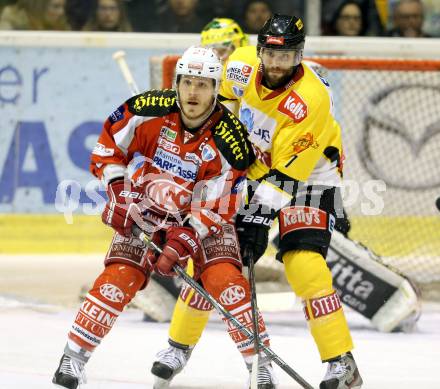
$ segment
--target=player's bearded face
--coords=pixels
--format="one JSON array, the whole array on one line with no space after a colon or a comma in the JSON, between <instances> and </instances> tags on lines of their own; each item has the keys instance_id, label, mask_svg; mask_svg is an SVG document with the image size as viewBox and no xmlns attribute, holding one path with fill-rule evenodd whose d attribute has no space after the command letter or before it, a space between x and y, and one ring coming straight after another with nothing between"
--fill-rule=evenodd
<instances>
[{"instance_id":1,"label":"player's bearded face","mask_svg":"<svg viewBox=\"0 0 440 389\"><path fill-rule=\"evenodd\" d=\"M212 79L203 77L187 76L186 75L181 77L178 86L179 100L183 112L188 119L194 120L203 117L212 107L215 91Z\"/></svg>"},{"instance_id":2,"label":"player's bearded face","mask_svg":"<svg viewBox=\"0 0 440 389\"><path fill-rule=\"evenodd\" d=\"M284 85L289 81L293 74L294 68L301 60L301 55L299 51L295 50L278 50L262 48L260 52L260 56L264 69L264 78L266 83L270 88L274 89Z\"/></svg>"}]
</instances>

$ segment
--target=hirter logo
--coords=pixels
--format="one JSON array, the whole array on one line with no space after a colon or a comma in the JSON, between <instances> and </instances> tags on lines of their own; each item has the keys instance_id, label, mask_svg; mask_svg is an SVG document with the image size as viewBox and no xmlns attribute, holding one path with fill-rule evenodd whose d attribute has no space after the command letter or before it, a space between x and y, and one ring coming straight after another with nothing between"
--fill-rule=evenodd
<instances>
[{"instance_id":1,"label":"hirter logo","mask_svg":"<svg viewBox=\"0 0 440 389\"><path fill-rule=\"evenodd\" d=\"M268 36L266 39L266 44L281 45L285 44L284 43L284 37L282 37Z\"/></svg>"},{"instance_id":2,"label":"hirter logo","mask_svg":"<svg viewBox=\"0 0 440 389\"><path fill-rule=\"evenodd\" d=\"M308 111L307 106L303 100L296 92L293 91L281 101L278 107L278 111L292 118L295 123L299 123L307 117Z\"/></svg>"},{"instance_id":3,"label":"hirter logo","mask_svg":"<svg viewBox=\"0 0 440 389\"><path fill-rule=\"evenodd\" d=\"M282 237L286 234L296 230L307 229L314 229L327 230L327 213L321 209L301 206L283 208L280 213L280 232Z\"/></svg>"}]
</instances>

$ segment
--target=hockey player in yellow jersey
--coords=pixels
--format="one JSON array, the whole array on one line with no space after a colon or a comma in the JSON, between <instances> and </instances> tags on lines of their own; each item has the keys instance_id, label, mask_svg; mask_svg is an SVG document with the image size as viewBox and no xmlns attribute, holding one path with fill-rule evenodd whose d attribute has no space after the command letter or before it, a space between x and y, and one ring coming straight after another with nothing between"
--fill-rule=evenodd
<instances>
[{"instance_id":1,"label":"hockey player in yellow jersey","mask_svg":"<svg viewBox=\"0 0 440 389\"><path fill-rule=\"evenodd\" d=\"M220 94L224 100L237 100L240 119L246 126L256 159L248 172L251 186L248 206L238 215L236 223L244 264L250 252L255 261L263 255L268 243L268 232L274 218L278 216L280 239L277 259L284 263L286 277L296 295L303 300L304 312L322 360L328 363L327 372L320 385L320 389L337 389L360 388L363 382L351 352L353 344L340 300L332 285L332 276L325 260L336 218L343 216L340 192L344 156L342 148L341 129L333 117L331 92L328 83L302 61L305 38L303 22L295 17L275 14L266 23L258 35L258 48L250 46L237 49L229 58L225 65ZM178 299L170 327L170 349L159 355L155 364L167 363L163 353L169 358L172 347L193 350L209 318L209 312L196 309L196 297L186 295Z\"/></svg>"},{"instance_id":2,"label":"hockey player in yellow jersey","mask_svg":"<svg viewBox=\"0 0 440 389\"><path fill-rule=\"evenodd\" d=\"M244 33L241 28L233 19L227 18L215 18L207 24L203 29L201 33L201 44L203 47L212 48L222 62L226 61L229 56L236 49L240 47L247 46L249 43L247 34Z\"/></svg>"}]
</instances>

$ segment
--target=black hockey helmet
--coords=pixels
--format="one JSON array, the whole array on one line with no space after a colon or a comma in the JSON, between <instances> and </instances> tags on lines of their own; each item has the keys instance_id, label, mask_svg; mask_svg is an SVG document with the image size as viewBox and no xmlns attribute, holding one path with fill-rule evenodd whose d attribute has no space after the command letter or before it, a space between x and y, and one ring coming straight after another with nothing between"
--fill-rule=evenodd
<instances>
[{"instance_id":1,"label":"black hockey helmet","mask_svg":"<svg viewBox=\"0 0 440 389\"><path fill-rule=\"evenodd\" d=\"M304 48L305 38L304 26L301 19L294 16L275 14L269 19L268 19L258 34L258 47L261 48L281 49L289 50L302 49Z\"/></svg>"}]
</instances>

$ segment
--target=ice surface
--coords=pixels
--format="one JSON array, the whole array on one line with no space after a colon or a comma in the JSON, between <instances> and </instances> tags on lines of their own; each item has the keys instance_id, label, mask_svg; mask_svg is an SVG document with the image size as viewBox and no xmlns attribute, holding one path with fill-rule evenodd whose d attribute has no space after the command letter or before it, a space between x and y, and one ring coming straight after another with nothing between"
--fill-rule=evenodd
<instances>
[{"instance_id":1,"label":"ice surface","mask_svg":"<svg viewBox=\"0 0 440 389\"><path fill-rule=\"evenodd\" d=\"M425 306L417 332L410 334L381 334L372 329L367 321L354 312L347 313L356 347L354 354L365 382L364 389L386 389L440 389L440 379L437 370L440 366L440 305L431 304ZM58 311L52 307L35 308L30 304L8 303L4 297L0 309L0 389L41 389L52 388L51 379L62 353L67 333L76 311L63 309ZM119 318L114 328L95 352L87 367L88 383L83 389L131 389L152 388L153 378L149 372L155 353L166 346L168 325L142 322L142 312L130 308ZM176 377L171 387L177 389L206 388L243 389L247 374L241 357L228 337L218 316L213 313L210 323L185 370ZM302 376L316 388L325 371L325 366L320 363L318 354L304 321L300 307L297 306L292 312L268 313L266 319L272 339L272 348ZM301 387L281 370L277 369L281 389Z\"/></svg>"}]
</instances>

